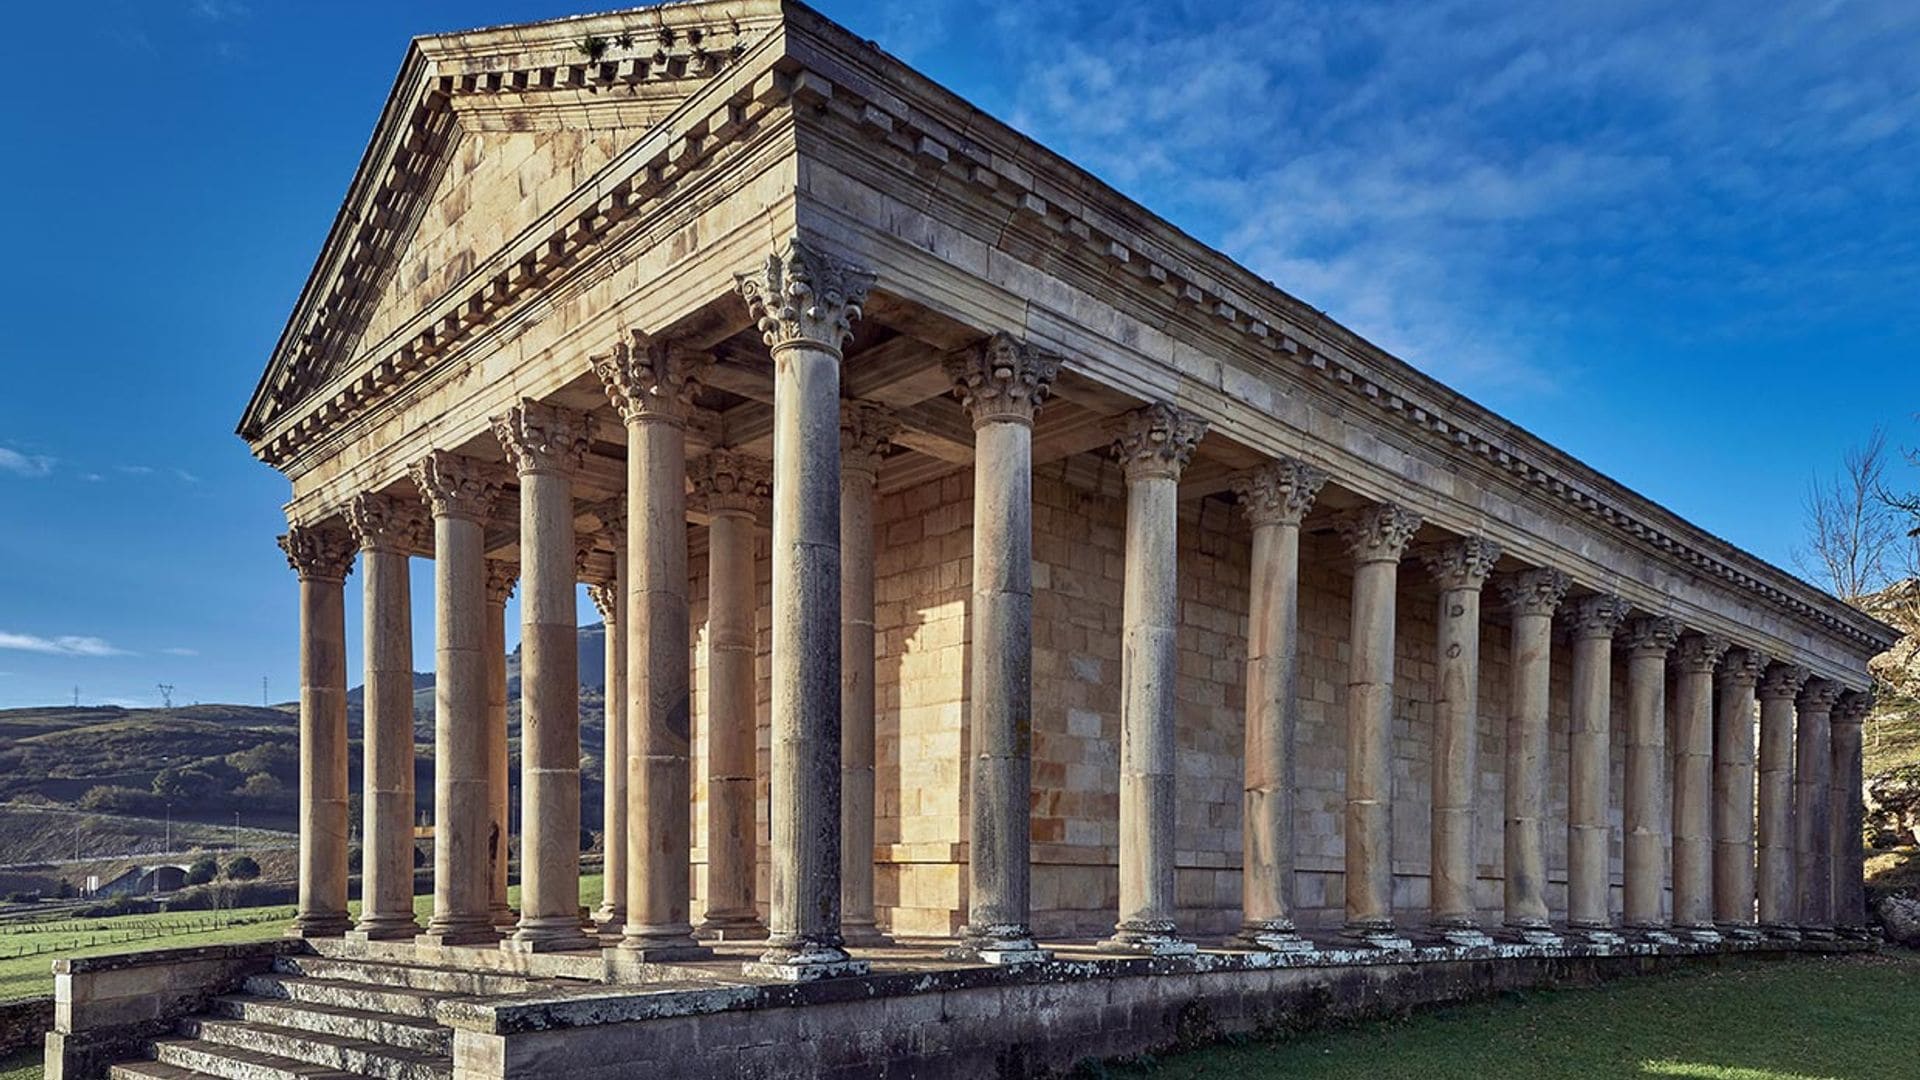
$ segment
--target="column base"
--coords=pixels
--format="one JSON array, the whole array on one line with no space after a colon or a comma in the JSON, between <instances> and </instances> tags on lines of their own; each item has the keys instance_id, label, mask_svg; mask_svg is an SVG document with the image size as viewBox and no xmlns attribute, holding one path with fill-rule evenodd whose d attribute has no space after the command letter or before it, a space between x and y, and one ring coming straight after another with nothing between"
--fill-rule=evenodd
<instances>
[{"instance_id":1,"label":"column base","mask_svg":"<svg viewBox=\"0 0 1920 1080\"><path fill-rule=\"evenodd\" d=\"M1803 925L1799 928L1804 940L1813 941L1831 941L1836 940L1837 935L1832 927Z\"/></svg>"},{"instance_id":2,"label":"column base","mask_svg":"<svg viewBox=\"0 0 1920 1080\"><path fill-rule=\"evenodd\" d=\"M943 957L951 960L979 962L997 966L1015 966L1045 962L1052 959L1052 953L1038 947L1024 926L995 926L979 932L964 931L960 943L943 951Z\"/></svg>"},{"instance_id":3,"label":"column base","mask_svg":"<svg viewBox=\"0 0 1920 1080\"><path fill-rule=\"evenodd\" d=\"M1547 926L1517 925L1503 926L1499 934L1500 939L1510 942L1540 947L1553 947L1563 945L1565 941L1564 937Z\"/></svg>"},{"instance_id":4,"label":"column base","mask_svg":"<svg viewBox=\"0 0 1920 1080\"><path fill-rule=\"evenodd\" d=\"M696 941L691 926L687 924L650 925L630 922L624 929L618 948L624 957L644 963L662 963L706 959L712 956L712 950Z\"/></svg>"},{"instance_id":5,"label":"column base","mask_svg":"<svg viewBox=\"0 0 1920 1080\"><path fill-rule=\"evenodd\" d=\"M570 951L600 947L599 941L585 930L582 922L577 915L573 917L522 919L518 929L499 943L502 951L525 954Z\"/></svg>"},{"instance_id":6,"label":"column base","mask_svg":"<svg viewBox=\"0 0 1920 1080\"><path fill-rule=\"evenodd\" d=\"M1627 931L1630 938L1643 943L1662 946L1679 945L1679 939L1668 927L1655 925L1644 925L1642 926L1630 926Z\"/></svg>"},{"instance_id":7,"label":"column base","mask_svg":"<svg viewBox=\"0 0 1920 1080\"><path fill-rule=\"evenodd\" d=\"M1724 939L1716 928L1708 926L1677 927L1673 928L1675 936L1682 942L1713 945L1722 943Z\"/></svg>"},{"instance_id":8,"label":"column base","mask_svg":"<svg viewBox=\"0 0 1920 1080\"><path fill-rule=\"evenodd\" d=\"M843 922L841 930L843 942L846 946L868 948L883 948L890 947L895 943L889 936L881 932L874 923L847 923Z\"/></svg>"},{"instance_id":9,"label":"column base","mask_svg":"<svg viewBox=\"0 0 1920 1080\"><path fill-rule=\"evenodd\" d=\"M352 921L343 911L298 915L286 933L287 937L304 939L342 937L353 927Z\"/></svg>"},{"instance_id":10,"label":"column base","mask_svg":"<svg viewBox=\"0 0 1920 1080\"><path fill-rule=\"evenodd\" d=\"M1413 947L1412 941L1397 931L1391 923L1383 924L1350 924L1341 931L1342 937L1359 947L1369 948L1385 951L1410 951Z\"/></svg>"},{"instance_id":11,"label":"column base","mask_svg":"<svg viewBox=\"0 0 1920 1080\"><path fill-rule=\"evenodd\" d=\"M866 976L870 971L870 965L865 961L852 958L841 948L833 944L789 939L768 949L758 960L742 964L742 975L788 982L810 982L833 978Z\"/></svg>"},{"instance_id":12,"label":"column base","mask_svg":"<svg viewBox=\"0 0 1920 1080\"><path fill-rule=\"evenodd\" d=\"M709 915L692 933L697 940L725 942L766 940L769 936L769 931L756 916L721 916Z\"/></svg>"},{"instance_id":13,"label":"column base","mask_svg":"<svg viewBox=\"0 0 1920 1080\"><path fill-rule=\"evenodd\" d=\"M1494 944L1494 939L1483 931L1476 924L1456 921L1450 921L1430 924L1429 930L1447 944L1459 948L1487 948Z\"/></svg>"},{"instance_id":14,"label":"column base","mask_svg":"<svg viewBox=\"0 0 1920 1080\"><path fill-rule=\"evenodd\" d=\"M363 943L376 941L416 939L423 931L414 916L408 916L383 916L364 918L345 934L346 940Z\"/></svg>"},{"instance_id":15,"label":"column base","mask_svg":"<svg viewBox=\"0 0 1920 1080\"><path fill-rule=\"evenodd\" d=\"M615 907L604 903L591 914L591 925L594 930L603 934L621 934L625 922L625 907Z\"/></svg>"},{"instance_id":16,"label":"column base","mask_svg":"<svg viewBox=\"0 0 1920 1080\"><path fill-rule=\"evenodd\" d=\"M1850 941L1869 941L1873 937L1871 930L1867 926L1851 925L1835 929L1839 938Z\"/></svg>"},{"instance_id":17,"label":"column base","mask_svg":"<svg viewBox=\"0 0 1920 1080\"><path fill-rule=\"evenodd\" d=\"M426 930L414 938L415 945L427 947L442 947L476 945L494 945L501 940L500 932L489 923L476 925L463 923L437 926L430 924Z\"/></svg>"},{"instance_id":18,"label":"column base","mask_svg":"<svg viewBox=\"0 0 1920 1080\"><path fill-rule=\"evenodd\" d=\"M1724 938L1732 941L1749 942L1762 940L1763 936L1757 925L1741 923L1723 923L1717 925L1717 930Z\"/></svg>"},{"instance_id":19,"label":"column base","mask_svg":"<svg viewBox=\"0 0 1920 1080\"><path fill-rule=\"evenodd\" d=\"M1180 938L1175 924L1170 920L1128 920L1117 924L1115 934L1099 943L1098 948L1105 952L1139 956L1170 956L1195 954L1198 950L1196 945Z\"/></svg>"},{"instance_id":20,"label":"column base","mask_svg":"<svg viewBox=\"0 0 1920 1080\"><path fill-rule=\"evenodd\" d=\"M1797 942L1803 939L1799 928L1790 925L1778 924L1762 924L1761 931L1768 939L1790 942Z\"/></svg>"},{"instance_id":21,"label":"column base","mask_svg":"<svg viewBox=\"0 0 1920 1080\"><path fill-rule=\"evenodd\" d=\"M1567 936L1574 940L1597 946L1614 946L1626 944L1627 938L1610 926L1569 926Z\"/></svg>"},{"instance_id":22,"label":"column base","mask_svg":"<svg viewBox=\"0 0 1920 1080\"><path fill-rule=\"evenodd\" d=\"M489 919L494 926L508 931L517 926L520 916L518 910L502 905L489 910Z\"/></svg>"},{"instance_id":23,"label":"column base","mask_svg":"<svg viewBox=\"0 0 1920 1080\"><path fill-rule=\"evenodd\" d=\"M1243 948L1259 951L1282 953L1302 953L1315 951L1316 945L1299 935L1290 920L1265 920L1245 924L1237 934L1230 939L1230 944Z\"/></svg>"}]
</instances>

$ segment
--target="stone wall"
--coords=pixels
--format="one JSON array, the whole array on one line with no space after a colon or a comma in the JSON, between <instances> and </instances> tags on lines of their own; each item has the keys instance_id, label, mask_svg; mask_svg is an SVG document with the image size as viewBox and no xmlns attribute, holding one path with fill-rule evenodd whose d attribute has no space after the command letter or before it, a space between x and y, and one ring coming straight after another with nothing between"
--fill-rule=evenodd
<instances>
[{"instance_id":1,"label":"stone wall","mask_svg":"<svg viewBox=\"0 0 1920 1080\"><path fill-rule=\"evenodd\" d=\"M54 999L50 996L0 1004L0 1055L5 1055L25 1047L41 1045L46 1032L53 1026L55 1011Z\"/></svg>"}]
</instances>

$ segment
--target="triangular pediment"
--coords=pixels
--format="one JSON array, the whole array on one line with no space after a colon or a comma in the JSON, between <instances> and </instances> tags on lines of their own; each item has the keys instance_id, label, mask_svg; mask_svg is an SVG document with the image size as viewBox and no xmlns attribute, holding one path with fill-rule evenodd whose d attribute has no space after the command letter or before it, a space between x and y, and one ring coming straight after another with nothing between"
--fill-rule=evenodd
<instances>
[{"instance_id":1,"label":"triangular pediment","mask_svg":"<svg viewBox=\"0 0 1920 1080\"><path fill-rule=\"evenodd\" d=\"M779 0L697 2L415 39L325 247L240 424L240 435L254 441L278 421L302 412L323 390L371 363L383 348L534 222L593 182L599 172L781 21Z\"/></svg>"}]
</instances>

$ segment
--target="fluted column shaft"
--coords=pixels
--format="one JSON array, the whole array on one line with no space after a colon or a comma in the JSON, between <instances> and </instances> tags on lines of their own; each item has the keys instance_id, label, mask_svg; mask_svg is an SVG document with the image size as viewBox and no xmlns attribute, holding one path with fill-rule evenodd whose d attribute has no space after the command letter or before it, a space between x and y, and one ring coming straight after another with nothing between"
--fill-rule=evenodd
<instances>
[{"instance_id":1,"label":"fluted column shaft","mask_svg":"<svg viewBox=\"0 0 1920 1080\"><path fill-rule=\"evenodd\" d=\"M433 912L421 941L432 945L453 945L492 941L496 937L490 915L490 799L487 662L485 657L486 573L482 524L500 490L487 468L475 460L437 451L414 467L414 480L431 506L433 516L436 614L434 888Z\"/></svg>"},{"instance_id":2,"label":"fluted column shaft","mask_svg":"<svg viewBox=\"0 0 1920 1080\"><path fill-rule=\"evenodd\" d=\"M864 402L843 402L840 438L841 632L841 892L843 937L849 945L878 945L887 942L876 927L874 890L875 792L875 665L873 505L879 462L897 425L884 408Z\"/></svg>"},{"instance_id":3,"label":"fluted column shaft","mask_svg":"<svg viewBox=\"0 0 1920 1080\"><path fill-rule=\"evenodd\" d=\"M1795 893L1793 783L1794 700L1808 675L1803 668L1776 664L1768 670L1758 690L1760 705L1758 818L1758 916L1762 928L1777 936L1797 936L1798 912Z\"/></svg>"},{"instance_id":4,"label":"fluted column shaft","mask_svg":"<svg viewBox=\"0 0 1920 1080\"><path fill-rule=\"evenodd\" d=\"M348 742L346 718L344 583L355 554L345 530L329 526L294 526L279 542L298 578L300 597L300 826L297 909L290 936L313 938L339 936L348 930Z\"/></svg>"},{"instance_id":5,"label":"fluted column shaft","mask_svg":"<svg viewBox=\"0 0 1920 1080\"><path fill-rule=\"evenodd\" d=\"M412 630L409 570L410 552L424 541L425 521L416 502L403 503L389 495L359 495L349 507L349 521L360 541L363 562L364 680L361 914L352 934L360 940L411 938L420 931L413 909L413 856L414 762Z\"/></svg>"},{"instance_id":6,"label":"fluted column shaft","mask_svg":"<svg viewBox=\"0 0 1920 1080\"><path fill-rule=\"evenodd\" d=\"M1669 829L1665 708L1667 655L1676 641L1678 625L1666 618L1638 618L1628 625L1628 721L1623 829L1624 925L1644 933L1659 933L1670 922L1662 910L1669 862Z\"/></svg>"},{"instance_id":7,"label":"fluted column shaft","mask_svg":"<svg viewBox=\"0 0 1920 1080\"><path fill-rule=\"evenodd\" d=\"M1572 683L1569 735L1568 868L1568 928L1590 934L1607 932L1611 926L1609 856L1611 829L1609 819L1612 665L1613 636L1628 608L1618 597L1602 595L1581 598L1573 606Z\"/></svg>"},{"instance_id":8,"label":"fluted column shaft","mask_svg":"<svg viewBox=\"0 0 1920 1080\"><path fill-rule=\"evenodd\" d=\"M518 564L488 559L485 598L485 623L482 644L487 692L487 719L486 728L489 806L488 849L490 884L489 907L491 921L495 927L510 928L518 922L518 913L508 905L511 845L511 761L509 741L510 697L508 693L505 608L518 577Z\"/></svg>"},{"instance_id":9,"label":"fluted column shaft","mask_svg":"<svg viewBox=\"0 0 1920 1080\"><path fill-rule=\"evenodd\" d=\"M1713 925L1713 780L1713 685L1715 669L1728 644L1724 638L1693 633L1681 639L1675 656L1678 670L1673 755L1673 924L1702 938L1718 937Z\"/></svg>"},{"instance_id":10,"label":"fluted column shaft","mask_svg":"<svg viewBox=\"0 0 1920 1080\"><path fill-rule=\"evenodd\" d=\"M1831 715L1830 823L1831 831L1832 914L1836 929L1847 938L1864 938L1868 932L1864 881L1863 723L1871 703L1871 694L1850 691L1836 706Z\"/></svg>"},{"instance_id":11,"label":"fluted column shaft","mask_svg":"<svg viewBox=\"0 0 1920 1080\"><path fill-rule=\"evenodd\" d=\"M1809 682L1798 698L1795 775L1796 874L1798 889L1799 924L1803 933L1816 938L1831 938L1833 930L1830 779L1832 770L1831 711L1842 689L1835 683L1817 679Z\"/></svg>"},{"instance_id":12,"label":"fluted column shaft","mask_svg":"<svg viewBox=\"0 0 1920 1080\"><path fill-rule=\"evenodd\" d=\"M1502 549L1496 544L1481 537L1465 537L1426 552L1426 561L1440 588L1436 635L1437 666L1432 763L1432 811L1430 842L1431 925L1465 944L1480 944L1488 940L1478 932L1479 919L1474 890L1477 872L1474 844L1479 757L1478 714L1482 589Z\"/></svg>"},{"instance_id":13,"label":"fluted column shaft","mask_svg":"<svg viewBox=\"0 0 1920 1080\"><path fill-rule=\"evenodd\" d=\"M1179 939L1175 914L1175 832L1178 479L1205 430L1204 422L1162 402L1127 415L1120 428L1115 450L1125 470L1127 493L1122 623L1121 726L1119 797L1119 917L1107 947L1121 951L1155 953L1193 952L1194 946Z\"/></svg>"},{"instance_id":14,"label":"fluted column shaft","mask_svg":"<svg viewBox=\"0 0 1920 1080\"><path fill-rule=\"evenodd\" d=\"M627 909L628 848L627 733L626 715L627 665L625 602L626 521L623 508L602 510L602 518L614 544L612 576L592 586L590 593L603 618L603 660L605 675L603 749L603 900L594 917L602 933L623 933Z\"/></svg>"},{"instance_id":15,"label":"fluted column shaft","mask_svg":"<svg viewBox=\"0 0 1920 1080\"><path fill-rule=\"evenodd\" d=\"M1510 686L1505 763L1504 894L1506 927L1535 934L1549 927L1549 914L1546 900L1545 819L1550 767L1548 735L1552 616L1569 584L1566 575L1550 568L1524 571L1502 582L1502 593L1511 611Z\"/></svg>"},{"instance_id":16,"label":"fluted column shaft","mask_svg":"<svg viewBox=\"0 0 1920 1080\"><path fill-rule=\"evenodd\" d=\"M1756 936L1755 823L1755 688L1767 659L1749 650L1739 649L1728 652L1717 677L1716 718L1714 733L1714 788L1713 821L1714 847L1713 888L1715 921L1725 933L1742 936Z\"/></svg>"},{"instance_id":17,"label":"fluted column shaft","mask_svg":"<svg viewBox=\"0 0 1920 1080\"><path fill-rule=\"evenodd\" d=\"M1345 849L1345 925L1350 934L1389 943L1393 926L1391 850L1392 727L1398 563L1420 522L1419 516L1393 504L1378 504L1341 520L1340 529L1354 559L1347 703Z\"/></svg>"}]
</instances>

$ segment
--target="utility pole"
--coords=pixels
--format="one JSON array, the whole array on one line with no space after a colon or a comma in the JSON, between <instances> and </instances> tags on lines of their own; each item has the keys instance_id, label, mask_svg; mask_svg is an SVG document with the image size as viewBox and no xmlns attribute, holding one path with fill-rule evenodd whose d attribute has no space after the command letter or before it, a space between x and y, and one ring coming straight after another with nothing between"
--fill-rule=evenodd
<instances>
[{"instance_id":1,"label":"utility pole","mask_svg":"<svg viewBox=\"0 0 1920 1080\"><path fill-rule=\"evenodd\" d=\"M171 805L169 801L166 805L166 835L164 852L172 852L171 831Z\"/></svg>"},{"instance_id":2,"label":"utility pole","mask_svg":"<svg viewBox=\"0 0 1920 1080\"><path fill-rule=\"evenodd\" d=\"M163 708L172 709L172 694L175 687L171 684L160 683L158 687L163 699Z\"/></svg>"},{"instance_id":3,"label":"utility pole","mask_svg":"<svg viewBox=\"0 0 1920 1080\"><path fill-rule=\"evenodd\" d=\"M262 704L263 708L270 706L269 691L269 682L268 677L263 675L261 679L262 697Z\"/></svg>"},{"instance_id":4,"label":"utility pole","mask_svg":"<svg viewBox=\"0 0 1920 1080\"><path fill-rule=\"evenodd\" d=\"M73 704L75 708L78 708L80 703L80 687L76 684L73 688Z\"/></svg>"}]
</instances>

